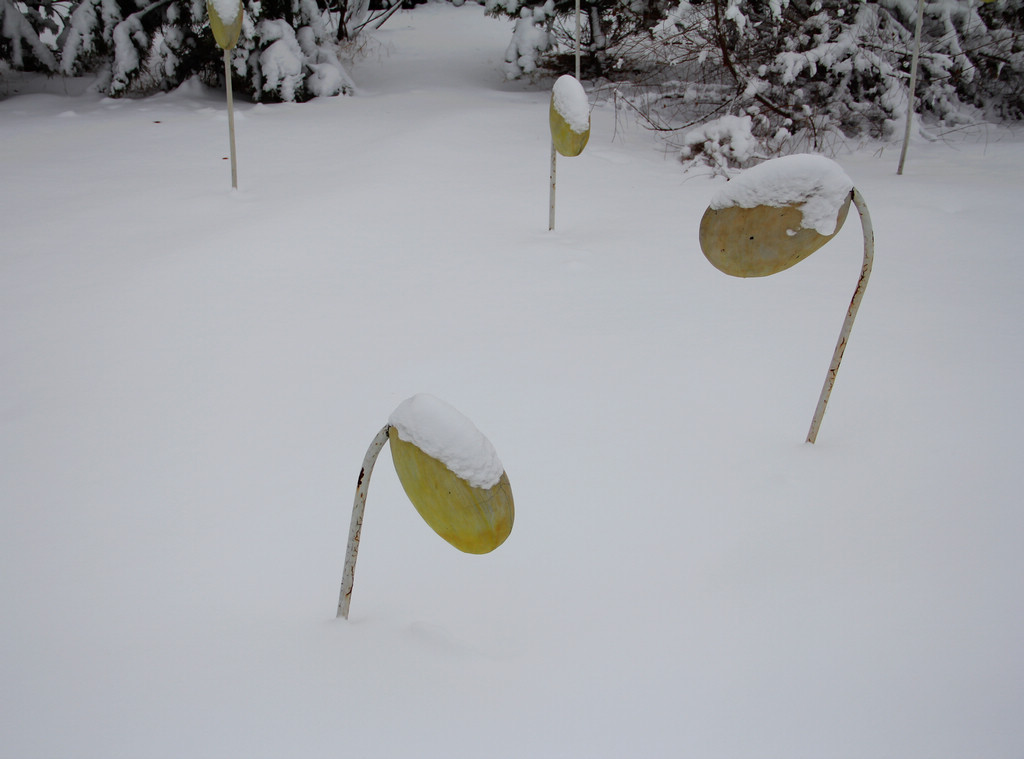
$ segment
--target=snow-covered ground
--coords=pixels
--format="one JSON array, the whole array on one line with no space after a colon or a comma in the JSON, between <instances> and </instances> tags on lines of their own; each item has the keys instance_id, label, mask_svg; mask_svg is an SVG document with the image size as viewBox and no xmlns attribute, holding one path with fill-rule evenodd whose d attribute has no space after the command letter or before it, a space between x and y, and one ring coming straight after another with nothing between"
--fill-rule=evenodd
<instances>
[{"instance_id":1,"label":"snow-covered ground","mask_svg":"<svg viewBox=\"0 0 1024 759\"><path fill-rule=\"evenodd\" d=\"M429 6L392 18L352 74L362 93L297 105L237 105L239 191L231 191L223 93L195 87L141 100L22 93L0 100L0 755L5 759L317 757L827 759L1019 759L1024 753L1024 484L1021 461L1024 357L1024 140L999 130L953 143L914 142L903 177L894 175L899 145L866 147L839 160L870 206L877 238L875 266L816 445L803 442L862 259L856 213L833 242L802 264L768 279L740 280L721 274L702 257L698 222L721 181L685 173L649 134L600 104L585 153L559 162L557 230L547 232L550 87L502 80L510 23L485 18L479 6ZM465 413L493 444L511 479L518 517L509 541L487 556L462 555L436 536L407 502L385 451L370 488L350 621L334 619L353 494L365 447L404 398L431 392Z\"/></svg>"}]
</instances>

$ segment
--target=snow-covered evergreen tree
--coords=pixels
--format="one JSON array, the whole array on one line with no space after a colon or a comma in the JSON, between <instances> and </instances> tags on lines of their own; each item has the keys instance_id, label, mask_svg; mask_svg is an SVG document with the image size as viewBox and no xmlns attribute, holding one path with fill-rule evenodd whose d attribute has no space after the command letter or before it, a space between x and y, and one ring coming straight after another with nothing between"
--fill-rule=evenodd
<instances>
[{"instance_id":1,"label":"snow-covered evergreen tree","mask_svg":"<svg viewBox=\"0 0 1024 759\"><path fill-rule=\"evenodd\" d=\"M513 77L533 72L543 65L545 55L571 50L575 44L575 0L544 0L537 2L526 0L484 0L488 13L515 18L513 37L506 55L506 71ZM591 75L601 75L609 66L609 52L634 35L646 33L664 14L668 6L668 0L594 0L581 4L581 48L585 55L583 70Z\"/></svg>"},{"instance_id":2,"label":"snow-covered evergreen tree","mask_svg":"<svg viewBox=\"0 0 1024 759\"><path fill-rule=\"evenodd\" d=\"M200 37L205 23L205 6L197 0L80 0L74 7L57 42L61 71L68 76L94 71L100 72L100 87L111 95L118 96L134 91L147 91L172 88L199 71L215 56Z\"/></svg>"},{"instance_id":3,"label":"snow-covered evergreen tree","mask_svg":"<svg viewBox=\"0 0 1024 759\"><path fill-rule=\"evenodd\" d=\"M231 56L234 80L241 90L257 101L268 100L303 101L318 96L328 96L352 91L354 87L339 56L338 17L315 0L250 0L245 6L246 16L239 42Z\"/></svg>"},{"instance_id":4,"label":"snow-covered evergreen tree","mask_svg":"<svg viewBox=\"0 0 1024 759\"><path fill-rule=\"evenodd\" d=\"M33 70L54 71L57 67L57 60L52 49L42 41L41 34L56 34L60 27L60 17L53 0L38 0L18 3L14 0L0 0L0 68L5 64L17 70Z\"/></svg>"},{"instance_id":5,"label":"snow-covered evergreen tree","mask_svg":"<svg viewBox=\"0 0 1024 759\"><path fill-rule=\"evenodd\" d=\"M909 103L908 78L918 0L881 0L877 2L852 2L848 0L712 0L697 4L682 2L655 34L683 58L700 57L717 75L716 81L730 88L720 105L725 113L750 117L750 131L763 151L771 152L788 146L827 149L829 141L840 136L883 138L895 135L903 124ZM1024 45L1021 0L1000 0L988 5L972 0L932 0L924 4L922 47L916 110L935 122L958 125L980 114L973 109L980 108L1000 117L1021 118L1024 89ZM714 148L714 144L689 141L691 154Z\"/></svg>"},{"instance_id":6,"label":"snow-covered evergreen tree","mask_svg":"<svg viewBox=\"0 0 1024 759\"><path fill-rule=\"evenodd\" d=\"M669 7L658 0L604 0L583 4L583 49L590 57L583 74L616 80L619 95L656 129L678 130L683 155L723 166L741 165L777 152L808 147L827 151L833 141L851 137L886 138L898 132L908 110L908 77L918 0L682 0ZM983 115L1005 119L1024 118L1024 0L925 0L916 111L934 122L956 125ZM554 73L565 72L573 27L573 0L487 0L489 10L518 18L507 58L510 76L546 68Z\"/></svg>"},{"instance_id":7,"label":"snow-covered evergreen tree","mask_svg":"<svg viewBox=\"0 0 1024 759\"><path fill-rule=\"evenodd\" d=\"M515 17L513 34L505 55L505 70L508 78L513 79L525 74L531 74L539 68L541 59L552 48L553 38L551 29L555 16L553 0L547 0L543 5L531 6L522 5L518 0L487 0L487 7L489 12L496 15L503 14Z\"/></svg>"},{"instance_id":8,"label":"snow-covered evergreen tree","mask_svg":"<svg viewBox=\"0 0 1024 759\"><path fill-rule=\"evenodd\" d=\"M113 96L171 89L195 75L212 84L223 79L222 55L209 29L205 0L76 0L60 3L55 0L0 0L0 68L58 71L68 76L97 73L99 89ZM357 0L340 9L329 0L250 0L244 3L243 31L231 57L234 89L258 101L300 101L352 91L353 86L341 59L338 40L351 37L350 25L355 26L367 12L365 0ZM52 9L56 4L67 9L60 17ZM50 45L43 41L43 33L48 34Z\"/></svg>"}]
</instances>

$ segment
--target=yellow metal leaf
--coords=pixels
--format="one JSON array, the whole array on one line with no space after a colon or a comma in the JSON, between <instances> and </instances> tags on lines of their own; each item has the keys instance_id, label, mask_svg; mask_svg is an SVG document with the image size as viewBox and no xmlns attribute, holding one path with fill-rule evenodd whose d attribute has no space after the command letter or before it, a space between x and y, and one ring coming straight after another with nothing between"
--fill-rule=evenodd
<instances>
[{"instance_id":1,"label":"yellow metal leaf","mask_svg":"<svg viewBox=\"0 0 1024 759\"><path fill-rule=\"evenodd\" d=\"M589 139L590 133L589 123L587 129L581 133L575 131L556 108L554 102L554 95L552 95L549 117L552 139L556 150L561 154L568 157L578 156L584 149Z\"/></svg>"},{"instance_id":2,"label":"yellow metal leaf","mask_svg":"<svg viewBox=\"0 0 1024 759\"><path fill-rule=\"evenodd\" d=\"M390 447L395 468L404 490L418 512L431 528L448 542L460 550L471 554L483 554L492 551L503 543L511 532L514 519L514 507L512 493L507 475L503 472L498 483L489 489L476 488L450 470L440 461L423 452L419 447L399 437L393 426L389 432Z\"/></svg>"},{"instance_id":3,"label":"yellow metal leaf","mask_svg":"<svg viewBox=\"0 0 1024 759\"><path fill-rule=\"evenodd\" d=\"M225 50L230 50L236 45L241 31L243 17L241 1L238 5L238 12L235 18L228 23L220 18L211 0L207 0L207 7L211 30L218 46Z\"/></svg>"},{"instance_id":4,"label":"yellow metal leaf","mask_svg":"<svg viewBox=\"0 0 1024 759\"><path fill-rule=\"evenodd\" d=\"M750 208L731 206L721 209L708 208L701 221L699 235L702 252L716 268L730 275L740 277L757 277L770 275L785 270L807 257L835 236L843 226L850 206L848 198L839 211L835 232L825 236L815 230L802 226L803 213L798 207L791 205L778 207L761 205Z\"/></svg>"}]
</instances>

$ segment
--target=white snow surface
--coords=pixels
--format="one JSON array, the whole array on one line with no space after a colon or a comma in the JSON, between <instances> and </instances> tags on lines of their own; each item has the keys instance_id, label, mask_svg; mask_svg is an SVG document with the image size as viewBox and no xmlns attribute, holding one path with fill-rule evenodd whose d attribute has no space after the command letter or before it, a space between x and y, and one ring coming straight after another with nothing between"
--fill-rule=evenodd
<instances>
[{"instance_id":1,"label":"white snow surface","mask_svg":"<svg viewBox=\"0 0 1024 759\"><path fill-rule=\"evenodd\" d=\"M578 134L584 134L590 127L590 106L584 87L573 75L562 75L555 82L552 89L553 104L556 111L563 117L570 128Z\"/></svg>"},{"instance_id":2,"label":"white snow surface","mask_svg":"<svg viewBox=\"0 0 1024 759\"><path fill-rule=\"evenodd\" d=\"M597 101L587 153L559 168L557 231L547 232L551 81L506 82L502 65L512 23L487 17L479 5L426 5L394 15L351 70L359 95L272 106L235 101L239 190L231 191L225 94L191 84L167 95L116 101L43 79L51 94L0 79L0 198L0 755L14 759L206 758L637 759L1019 759L1024 741L1024 469L1019 465L1024 365L1023 140L997 128L930 141L914 136L903 176L896 176L899 143L867 145L836 158L871 207L876 261L816 444L803 441L862 262L861 228L848 224L818 255L776 276L752 280L722 275L700 254L698 223L722 180L689 172L648 132ZM392 408L421 391L447 400L485 431L507 467L516 493L516 528L498 551L479 557L454 550L421 521L389 468L378 468L370 488L349 621L335 619L353 496L366 447Z\"/></svg>"},{"instance_id":3,"label":"white snow surface","mask_svg":"<svg viewBox=\"0 0 1024 759\"><path fill-rule=\"evenodd\" d=\"M414 444L424 452L443 463L452 472L476 488L489 489L499 482L504 469L492 444L467 417L447 403L429 394L420 393L402 402L392 413L389 420L401 439Z\"/></svg>"},{"instance_id":4,"label":"white snow surface","mask_svg":"<svg viewBox=\"0 0 1024 759\"><path fill-rule=\"evenodd\" d=\"M238 14L242 12L242 5L241 0L209 0L209 1L220 20L224 25L229 26L237 19Z\"/></svg>"},{"instance_id":5,"label":"white snow surface","mask_svg":"<svg viewBox=\"0 0 1024 759\"><path fill-rule=\"evenodd\" d=\"M716 210L734 206L752 208L761 205L776 207L791 205L799 207L802 213L802 226L826 236L835 233L839 213L855 184L836 161L820 155L797 154L771 159L744 171L734 177L711 198L710 207Z\"/></svg>"}]
</instances>

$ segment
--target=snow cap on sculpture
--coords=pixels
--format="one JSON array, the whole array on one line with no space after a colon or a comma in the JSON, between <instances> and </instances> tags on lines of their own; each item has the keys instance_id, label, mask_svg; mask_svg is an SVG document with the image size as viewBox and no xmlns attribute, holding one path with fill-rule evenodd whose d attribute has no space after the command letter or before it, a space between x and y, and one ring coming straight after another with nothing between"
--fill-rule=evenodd
<instances>
[{"instance_id":1,"label":"snow cap on sculpture","mask_svg":"<svg viewBox=\"0 0 1024 759\"><path fill-rule=\"evenodd\" d=\"M428 455L440 461L457 476L478 488L488 489L496 484L504 470L492 445L470 420L447 403L429 394L422 393L411 397L402 402L389 417L389 423L400 439L412 443Z\"/></svg>"}]
</instances>

